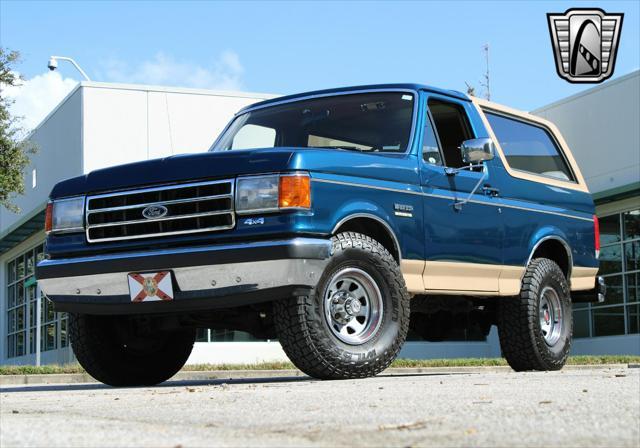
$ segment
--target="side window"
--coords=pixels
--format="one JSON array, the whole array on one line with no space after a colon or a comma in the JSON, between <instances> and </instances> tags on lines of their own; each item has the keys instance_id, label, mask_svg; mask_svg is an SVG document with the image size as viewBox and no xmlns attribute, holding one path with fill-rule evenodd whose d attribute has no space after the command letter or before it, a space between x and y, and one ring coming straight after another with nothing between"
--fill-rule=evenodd
<instances>
[{"instance_id":1,"label":"side window","mask_svg":"<svg viewBox=\"0 0 640 448\"><path fill-rule=\"evenodd\" d=\"M250 124L247 124L242 127L234 137L233 140L231 149L269 148L275 147L276 132L273 128Z\"/></svg>"},{"instance_id":2,"label":"side window","mask_svg":"<svg viewBox=\"0 0 640 448\"><path fill-rule=\"evenodd\" d=\"M575 181L574 177L563 155L547 130L534 124L492 113L484 112L500 144L509 165L515 169L568 181Z\"/></svg>"},{"instance_id":3,"label":"side window","mask_svg":"<svg viewBox=\"0 0 640 448\"><path fill-rule=\"evenodd\" d=\"M473 138L467 116L462 106L456 104L438 100L430 99L428 102L428 107L433 118L436 131L440 141L445 165L449 167L459 168L464 165L459 147L463 141Z\"/></svg>"},{"instance_id":4,"label":"side window","mask_svg":"<svg viewBox=\"0 0 640 448\"><path fill-rule=\"evenodd\" d=\"M427 115L424 130L422 152L423 158L425 162L436 165L443 165L442 160L437 139L431 122L431 118Z\"/></svg>"}]
</instances>

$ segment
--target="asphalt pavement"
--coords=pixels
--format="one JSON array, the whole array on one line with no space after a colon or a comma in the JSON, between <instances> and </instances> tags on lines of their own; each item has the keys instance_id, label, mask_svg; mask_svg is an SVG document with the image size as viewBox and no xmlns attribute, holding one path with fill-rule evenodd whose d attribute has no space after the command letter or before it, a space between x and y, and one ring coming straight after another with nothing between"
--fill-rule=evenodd
<instances>
[{"instance_id":1,"label":"asphalt pavement","mask_svg":"<svg viewBox=\"0 0 640 448\"><path fill-rule=\"evenodd\" d=\"M171 381L157 387L117 389L97 384L72 384L4 386L0 390L0 447L27 446L103 446L116 447L148 446L177 447L208 446L455 446L640 447L640 368L610 367L550 372L472 371L382 375L372 379L322 382L303 377L253 378L227 380Z\"/></svg>"}]
</instances>

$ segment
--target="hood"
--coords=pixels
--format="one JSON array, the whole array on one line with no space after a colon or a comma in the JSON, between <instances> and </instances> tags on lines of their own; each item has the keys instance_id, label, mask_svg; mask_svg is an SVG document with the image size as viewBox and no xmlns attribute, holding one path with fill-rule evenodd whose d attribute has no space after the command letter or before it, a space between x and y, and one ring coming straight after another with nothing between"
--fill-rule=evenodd
<instances>
[{"instance_id":1,"label":"hood","mask_svg":"<svg viewBox=\"0 0 640 448\"><path fill-rule=\"evenodd\" d=\"M267 149L240 150L179 155L164 158L121 165L94 171L86 175L62 181L55 186L51 194L51 199L88 194L97 194L102 192L132 189L165 184L232 178L241 175L260 174L296 170L328 173L345 176L354 176L400 182L419 182L418 165L416 159L403 154L381 153L365 153L344 150L304 148L271 148Z\"/></svg>"},{"instance_id":2,"label":"hood","mask_svg":"<svg viewBox=\"0 0 640 448\"><path fill-rule=\"evenodd\" d=\"M177 155L164 158L126 164L93 171L86 175L76 177L58 183L51 192L51 198L56 198L135 188L154 185L228 178L234 177L238 175L277 172L286 169L293 155L296 150L283 148L245 151L241 150Z\"/></svg>"}]
</instances>

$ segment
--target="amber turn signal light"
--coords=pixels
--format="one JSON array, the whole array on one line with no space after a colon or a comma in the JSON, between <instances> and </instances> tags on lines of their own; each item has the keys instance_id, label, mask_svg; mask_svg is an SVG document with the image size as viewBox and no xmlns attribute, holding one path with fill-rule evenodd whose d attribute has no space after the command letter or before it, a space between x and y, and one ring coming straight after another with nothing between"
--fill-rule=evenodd
<instances>
[{"instance_id":1,"label":"amber turn signal light","mask_svg":"<svg viewBox=\"0 0 640 448\"><path fill-rule=\"evenodd\" d=\"M284 175L280 177L279 194L279 208L311 208L310 179L308 175L300 175Z\"/></svg>"},{"instance_id":2,"label":"amber turn signal light","mask_svg":"<svg viewBox=\"0 0 640 448\"><path fill-rule=\"evenodd\" d=\"M45 232L47 233L51 232L52 228L52 219L53 207L53 203L49 202L46 207L45 216Z\"/></svg>"}]
</instances>

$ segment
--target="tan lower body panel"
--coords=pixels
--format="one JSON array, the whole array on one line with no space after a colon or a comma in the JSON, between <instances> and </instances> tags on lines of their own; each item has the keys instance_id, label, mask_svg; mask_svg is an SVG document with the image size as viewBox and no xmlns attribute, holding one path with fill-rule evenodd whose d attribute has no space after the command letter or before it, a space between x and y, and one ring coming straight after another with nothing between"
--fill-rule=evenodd
<instances>
[{"instance_id":1,"label":"tan lower body panel","mask_svg":"<svg viewBox=\"0 0 640 448\"><path fill-rule=\"evenodd\" d=\"M474 263L456 262L426 261L423 277L425 286L427 290L462 290L495 292L499 291L499 279L503 266L497 265Z\"/></svg>"},{"instance_id":2,"label":"tan lower body panel","mask_svg":"<svg viewBox=\"0 0 640 448\"><path fill-rule=\"evenodd\" d=\"M492 296L512 296L520 294L521 283L525 270L524 266L509 266L459 262L439 262L419 260L402 260L401 269L409 292L415 294L471 295ZM572 268L571 283L571 291L592 289L595 284L595 279L598 268L574 267Z\"/></svg>"},{"instance_id":3,"label":"tan lower body panel","mask_svg":"<svg viewBox=\"0 0 640 448\"><path fill-rule=\"evenodd\" d=\"M416 294L432 293L447 294L496 295L513 295L519 292L521 279L525 269L520 266L507 266L475 263L414 260L402 260L401 269L409 292Z\"/></svg>"},{"instance_id":4,"label":"tan lower body panel","mask_svg":"<svg viewBox=\"0 0 640 448\"><path fill-rule=\"evenodd\" d=\"M578 267L574 266L572 269L571 278L571 291L589 290L595 288L595 279L599 268Z\"/></svg>"},{"instance_id":5,"label":"tan lower body panel","mask_svg":"<svg viewBox=\"0 0 640 448\"><path fill-rule=\"evenodd\" d=\"M525 266L512 266L508 265L503 267L503 269L500 275L499 284L499 291L501 296L512 296L520 294L522 278L525 272Z\"/></svg>"},{"instance_id":6,"label":"tan lower body panel","mask_svg":"<svg viewBox=\"0 0 640 448\"><path fill-rule=\"evenodd\" d=\"M401 269L408 291L412 293L424 293L425 289L423 277L425 262L424 260L402 260L401 265Z\"/></svg>"}]
</instances>

